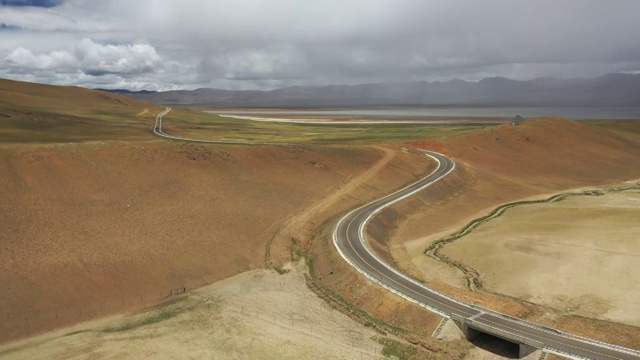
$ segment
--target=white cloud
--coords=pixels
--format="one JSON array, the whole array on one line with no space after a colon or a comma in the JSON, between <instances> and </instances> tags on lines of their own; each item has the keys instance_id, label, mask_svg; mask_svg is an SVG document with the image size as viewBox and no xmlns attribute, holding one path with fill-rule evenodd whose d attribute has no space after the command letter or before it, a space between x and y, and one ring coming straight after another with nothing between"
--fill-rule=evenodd
<instances>
[{"instance_id":1,"label":"white cloud","mask_svg":"<svg viewBox=\"0 0 640 360\"><path fill-rule=\"evenodd\" d=\"M27 71L32 69L43 70L69 71L75 69L77 65L77 61L72 55L65 51L54 51L49 54L44 54L34 55L30 50L20 47L11 52L5 59L5 62L8 66L16 68L23 71Z\"/></svg>"},{"instance_id":2,"label":"white cloud","mask_svg":"<svg viewBox=\"0 0 640 360\"><path fill-rule=\"evenodd\" d=\"M102 45L97 44L89 39L84 39L75 47L75 56L82 71L88 74L96 75L107 74L137 74L153 72L161 69L163 65L162 60L156 51L154 47L148 44Z\"/></svg>"},{"instance_id":3,"label":"white cloud","mask_svg":"<svg viewBox=\"0 0 640 360\"><path fill-rule=\"evenodd\" d=\"M158 55L154 47L148 44L104 45L97 44L89 39L83 39L75 47L75 52L61 51L54 51L47 53L34 55L31 51L22 47L13 50L4 59L5 65L19 72L34 70L47 70L59 72L80 72L90 75L118 74L123 75L140 74L154 72L162 70L163 66L162 58Z\"/></svg>"},{"instance_id":4,"label":"white cloud","mask_svg":"<svg viewBox=\"0 0 640 360\"><path fill-rule=\"evenodd\" d=\"M607 2L596 0L543 0L514 2L501 0L468 1L464 0L329 0L320 2L247 0L226 1L218 0L66 0L62 5L52 8L0 7L0 22L13 30L0 30L0 76L46 81L52 81L88 86L106 81L114 86L133 88L192 88L205 86L248 89L295 85L344 84L422 80L444 80L457 77L470 80L485 76L506 76L523 79L533 76L595 76L614 71L639 71L640 65L640 25L636 15L640 10L640 0Z\"/></svg>"}]
</instances>

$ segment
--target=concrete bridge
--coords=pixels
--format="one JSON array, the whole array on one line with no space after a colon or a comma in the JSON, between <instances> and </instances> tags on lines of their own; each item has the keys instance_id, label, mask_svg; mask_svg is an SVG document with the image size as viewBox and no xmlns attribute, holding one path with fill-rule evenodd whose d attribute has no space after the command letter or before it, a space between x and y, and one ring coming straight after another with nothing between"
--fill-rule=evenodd
<instances>
[{"instance_id":1,"label":"concrete bridge","mask_svg":"<svg viewBox=\"0 0 640 360\"><path fill-rule=\"evenodd\" d=\"M485 314L481 312L471 317L467 318L455 315L451 315L451 319L460 330L466 338L467 340L471 340L483 333L491 335L515 344L518 346L518 357L523 358L531 354L540 349L545 349L544 343L536 341L524 336L520 336L477 321L475 319Z\"/></svg>"}]
</instances>

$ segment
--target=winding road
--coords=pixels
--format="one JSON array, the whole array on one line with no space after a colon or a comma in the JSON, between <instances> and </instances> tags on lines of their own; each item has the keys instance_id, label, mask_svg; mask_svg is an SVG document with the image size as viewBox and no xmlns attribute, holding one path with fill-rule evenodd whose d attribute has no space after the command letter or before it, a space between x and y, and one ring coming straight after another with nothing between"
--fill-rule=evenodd
<instances>
[{"instance_id":1,"label":"winding road","mask_svg":"<svg viewBox=\"0 0 640 360\"><path fill-rule=\"evenodd\" d=\"M176 136L166 134L162 129L162 125L163 117L171 111L171 107L166 107L164 111L160 113L156 116L156 120L153 129L154 134L164 138L185 141L202 143L223 144L231 144L254 145L278 145L282 146L291 144L280 142L276 143L272 142L252 142L244 141L222 140L213 140L195 139Z\"/></svg>"},{"instance_id":2,"label":"winding road","mask_svg":"<svg viewBox=\"0 0 640 360\"><path fill-rule=\"evenodd\" d=\"M377 257L365 240L365 230L368 222L383 209L426 188L450 174L455 168L455 161L441 154L431 151L421 150L425 155L431 157L439 164L431 174L408 186L349 212L337 222L333 235L333 242L340 255L352 266L369 279L407 300L455 321L459 324L506 339L550 352L576 358L609 360L614 359L640 359L640 351L581 337L541 326L462 302L427 286L420 282L409 277ZM212 143L239 144L243 142L207 140L198 140L168 135L162 131L162 119L171 109L168 108L157 116L153 132L162 137L179 140Z\"/></svg>"}]
</instances>

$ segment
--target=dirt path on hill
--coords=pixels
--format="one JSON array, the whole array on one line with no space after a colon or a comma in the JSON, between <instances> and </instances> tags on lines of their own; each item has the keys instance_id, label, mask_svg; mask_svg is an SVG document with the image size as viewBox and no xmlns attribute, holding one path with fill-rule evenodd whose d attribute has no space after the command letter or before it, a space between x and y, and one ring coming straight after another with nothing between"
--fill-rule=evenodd
<instances>
[{"instance_id":1,"label":"dirt path on hill","mask_svg":"<svg viewBox=\"0 0 640 360\"><path fill-rule=\"evenodd\" d=\"M290 260L288 258L287 248L291 243L291 239L306 234L317 226L318 215L325 212L339 201L359 187L369 181L381 171L396 155L396 150L383 147L375 147L382 152L382 157L368 169L362 173L356 176L308 209L290 218L283 226L279 232L275 234L271 241L267 244L265 254L265 264L268 266Z\"/></svg>"}]
</instances>

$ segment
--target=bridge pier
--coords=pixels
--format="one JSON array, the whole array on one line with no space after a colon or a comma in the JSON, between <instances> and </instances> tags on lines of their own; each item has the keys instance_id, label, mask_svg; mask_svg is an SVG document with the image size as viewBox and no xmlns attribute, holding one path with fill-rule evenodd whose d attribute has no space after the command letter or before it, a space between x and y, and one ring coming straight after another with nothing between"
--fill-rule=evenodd
<instances>
[{"instance_id":1,"label":"bridge pier","mask_svg":"<svg viewBox=\"0 0 640 360\"><path fill-rule=\"evenodd\" d=\"M473 339L480 334L480 331L469 327L465 322L458 321L454 320L454 322L456 325L460 330L467 340L471 340Z\"/></svg>"},{"instance_id":2,"label":"bridge pier","mask_svg":"<svg viewBox=\"0 0 640 360\"><path fill-rule=\"evenodd\" d=\"M540 350L536 348L525 344L518 344L519 348L519 354L518 359L522 359Z\"/></svg>"}]
</instances>

